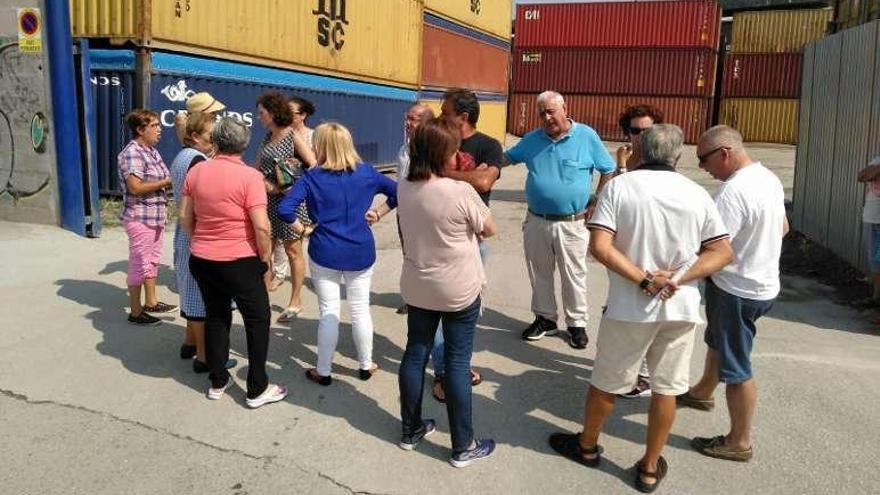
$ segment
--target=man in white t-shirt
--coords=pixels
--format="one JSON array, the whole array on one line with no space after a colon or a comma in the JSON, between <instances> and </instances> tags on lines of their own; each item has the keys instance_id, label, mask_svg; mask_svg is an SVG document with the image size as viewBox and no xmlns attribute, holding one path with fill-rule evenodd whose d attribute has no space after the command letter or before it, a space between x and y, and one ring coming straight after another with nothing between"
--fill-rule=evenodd
<instances>
[{"instance_id":1,"label":"man in white t-shirt","mask_svg":"<svg viewBox=\"0 0 880 495\"><path fill-rule=\"evenodd\" d=\"M857 307L880 307L880 156L876 156L858 175L858 181L866 184L865 198L862 212L863 232L863 240L867 254L867 258L872 276L873 291L871 296L853 304Z\"/></svg>"},{"instance_id":2,"label":"man in white t-shirt","mask_svg":"<svg viewBox=\"0 0 880 495\"><path fill-rule=\"evenodd\" d=\"M642 491L653 491L668 471L668 465L661 455L675 416L676 396L687 391L695 328L701 321L698 281L723 267L733 259L727 231L710 196L703 188L674 170L682 151L683 135L679 126L659 123L642 132L641 148L643 163L637 170L617 177L601 191L595 212L589 222L591 255L609 269L608 305L598 332L597 351L586 405L582 434L555 433L550 438L550 447L572 460L593 467L599 465L601 450L597 442L604 423L613 410L616 394L628 393L636 384L642 359L647 359L653 393L649 412L646 453L637 464L635 484Z\"/></svg>"},{"instance_id":3,"label":"man in white t-shirt","mask_svg":"<svg viewBox=\"0 0 880 495\"><path fill-rule=\"evenodd\" d=\"M705 282L706 310L708 322L704 338L708 348L702 379L677 401L682 405L709 412L714 406L713 393L719 382L725 382L731 425L729 434L706 438L693 438L692 446L704 455L734 461L748 461L753 454L750 436L751 423L757 398L750 357L756 332L756 321L770 310L780 290L779 267L782 239L788 230L784 201L784 189L779 179L759 162L754 162L745 151L741 134L729 126L715 126L702 135L697 148L701 168L723 182L714 200L730 234L735 256L734 261Z\"/></svg>"}]
</instances>

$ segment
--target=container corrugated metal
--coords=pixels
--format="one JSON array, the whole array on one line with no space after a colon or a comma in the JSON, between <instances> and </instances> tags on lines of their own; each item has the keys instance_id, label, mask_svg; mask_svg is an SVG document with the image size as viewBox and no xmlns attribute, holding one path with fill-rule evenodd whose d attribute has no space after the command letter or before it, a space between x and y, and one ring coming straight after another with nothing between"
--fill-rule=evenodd
<instances>
[{"instance_id":1,"label":"container corrugated metal","mask_svg":"<svg viewBox=\"0 0 880 495\"><path fill-rule=\"evenodd\" d=\"M482 91L506 93L509 79L508 66L509 49L441 28L426 24L424 28L422 58L422 86L442 88L461 87Z\"/></svg>"},{"instance_id":2,"label":"container corrugated metal","mask_svg":"<svg viewBox=\"0 0 880 495\"><path fill-rule=\"evenodd\" d=\"M173 131L174 116L185 108L185 98L195 92L207 91L226 104L225 114L238 117L251 127L252 137L244 156L247 163L253 163L261 140L266 133L256 114L256 98L267 91L279 91L283 94L301 96L315 103L318 112L310 118L309 124L315 126L327 120L339 121L351 130L358 151L363 159L379 166L394 163L397 152L404 139L403 117L407 109L417 98L417 92L389 87L235 63L157 52L153 53L150 88L151 108L160 114L161 123L165 131L157 148L165 161L169 164L181 147ZM95 98L97 121L92 124L97 137L99 180L103 194L120 192L116 176L116 156L129 138L122 118L133 106L132 92L135 84L134 57L129 50L91 50L92 81ZM117 63L127 55L128 62Z\"/></svg>"},{"instance_id":3,"label":"container corrugated metal","mask_svg":"<svg viewBox=\"0 0 880 495\"><path fill-rule=\"evenodd\" d=\"M808 166L807 160L810 148L810 121L813 108L813 101L812 97L814 77L815 44L808 44L803 54L803 62L801 94L799 114L798 144L796 154L792 200L792 223L793 229L804 232L805 217L804 212L804 202L796 199L804 198L811 172Z\"/></svg>"},{"instance_id":4,"label":"container corrugated metal","mask_svg":"<svg viewBox=\"0 0 880 495\"><path fill-rule=\"evenodd\" d=\"M717 49L719 34L721 10L716 1L698 0L661 2L613 3L528 4L517 6L514 42L517 47L688 47Z\"/></svg>"},{"instance_id":5,"label":"container corrugated metal","mask_svg":"<svg viewBox=\"0 0 880 495\"><path fill-rule=\"evenodd\" d=\"M501 100L499 96L492 100L487 100L479 95L477 95L480 100L480 115L477 127L479 131L492 137L498 140L503 146L505 142L508 104L506 100ZM426 95L419 101L430 107L436 116L440 116L440 109L442 102L439 98L438 94L432 92Z\"/></svg>"},{"instance_id":6,"label":"container corrugated metal","mask_svg":"<svg viewBox=\"0 0 880 495\"><path fill-rule=\"evenodd\" d=\"M669 98L645 96L607 96L585 95L564 95L569 116L576 121L584 123L594 128L603 140L622 141L626 139L618 124L618 117L627 107L638 104L651 104L662 110L665 115L665 121L680 126L684 133L686 142L695 143L710 121L711 99L697 98ZM538 127L539 123L536 107L536 94L513 94L510 101L508 120L508 132L520 136Z\"/></svg>"},{"instance_id":7,"label":"container corrugated metal","mask_svg":"<svg viewBox=\"0 0 880 495\"><path fill-rule=\"evenodd\" d=\"M797 98L800 94L800 89L802 66L802 53L775 53L773 54L730 54L725 57L722 89L721 93L722 97L754 97Z\"/></svg>"},{"instance_id":8,"label":"container corrugated metal","mask_svg":"<svg viewBox=\"0 0 880 495\"><path fill-rule=\"evenodd\" d=\"M854 205L863 205L865 185L852 180L872 157L868 153L869 133L862 131L872 127L872 106L874 95L865 88L865 82L874 82L869 87L877 87L873 79L877 44L877 25L864 25L852 30L842 39L839 94L837 99L838 107L836 120L838 127L833 163L829 217L828 240L826 246L843 259L858 260L864 248L860 242L862 227L861 217Z\"/></svg>"},{"instance_id":9,"label":"container corrugated metal","mask_svg":"<svg viewBox=\"0 0 880 495\"><path fill-rule=\"evenodd\" d=\"M424 3L427 10L433 13L509 41L510 37L512 4L511 0L425 0Z\"/></svg>"},{"instance_id":10,"label":"container corrugated metal","mask_svg":"<svg viewBox=\"0 0 880 495\"><path fill-rule=\"evenodd\" d=\"M564 93L584 93L618 95L700 96L711 97L713 93L717 55L714 51L703 49L602 49L577 48L516 48L513 57L514 73L512 91L518 93L540 92L551 88Z\"/></svg>"},{"instance_id":11,"label":"container corrugated metal","mask_svg":"<svg viewBox=\"0 0 880 495\"><path fill-rule=\"evenodd\" d=\"M839 29L846 29L880 18L880 0L842 0L839 5L838 16L838 25Z\"/></svg>"},{"instance_id":12,"label":"container corrugated metal","mask_svg":"<svg viewBox=\"0 0 880 495\"><path fill-rule=\"evenodd\" d=\"M799 100L795 99L755 98L724 98L721 103L719 123L736 128L747 142L760 142L793 144L797 143L797 125Z\"/></svg>"},{"instance_id":13,"label":"container corrugated metal","mask_svg":"<svg viewBox=\"0 0 880 495\"><path fill-rule=\"evenodd\" d=\"M226 0L219 2L180 2L149 0L71 0L73 36L127 40L155 48L277 67L315 72L386 84L417 87L419 79L423 5L422 0L318 0L314 1Z\"/></svg>"},{"instance_id":14,"label":"container corrugated metal","mask_svg":"<svg viewBox=\"0 0 880 495\"><path fill-rule=\"evenodd\" d=\"M832 19L833 9L811 9L808 10L743 12L734 14L731 49L735 53L763 53L802 52L806 44L824 37L829 23Z\"/></svg>"}]
</instances>

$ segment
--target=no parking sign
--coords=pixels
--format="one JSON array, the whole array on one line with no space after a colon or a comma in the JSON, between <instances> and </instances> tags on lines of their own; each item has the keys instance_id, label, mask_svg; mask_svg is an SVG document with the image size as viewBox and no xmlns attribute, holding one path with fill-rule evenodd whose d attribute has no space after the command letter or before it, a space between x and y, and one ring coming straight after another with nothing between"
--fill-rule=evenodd
<instances>
[{"instance_id":1,"label":"no parking sign","mask_svg":"<svg viewBox=\"0 0 880 495\"><path fill-rule=\"evenodd\" d=\"M42 54L42 41L41 37L42 27L42 20L40 10L36 8L17 8L19 48L21 53L32 54Z\"/></svg>"}]
</instances>

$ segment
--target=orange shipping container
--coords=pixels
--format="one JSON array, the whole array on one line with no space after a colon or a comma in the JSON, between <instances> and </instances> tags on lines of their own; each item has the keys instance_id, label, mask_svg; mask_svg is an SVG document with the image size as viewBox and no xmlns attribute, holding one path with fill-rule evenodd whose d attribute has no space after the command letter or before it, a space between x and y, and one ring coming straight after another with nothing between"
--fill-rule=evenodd
<instances>
[{"instance_id":1,"label":"orange shipping container","mask_svg":"<svg viewBox=\"0 0 880 495\"><path fill-rule=\"evenodd\" d=\"M629 106L643 103L657 106L665 115L665 121L680 126L683 130L686 142L695 143L710 121L709 116L711 99L699 98L672 98L641 96L564 95L569 115L573 119L594 128L603 140L622 141L626 139L618 124L619 115ZM520 136L538 127L539 121L536 108L536 94L515 94L511 96L508 114L508 132Z\"/></svg>"},{"instance_id":2,"label":"orange shipping container","mask_svg":"<svg viewBox=\"0 0 880 495\"><path fill-rule=\"evenodd\" d=\"M423 35L422 66L422 86L432 88L462 87L474 90L506 94L508 81L508 64L509 46L501 42L491 42L485 39L477 39L458 32L425 23Z\"/></svg>"}]
</instances>

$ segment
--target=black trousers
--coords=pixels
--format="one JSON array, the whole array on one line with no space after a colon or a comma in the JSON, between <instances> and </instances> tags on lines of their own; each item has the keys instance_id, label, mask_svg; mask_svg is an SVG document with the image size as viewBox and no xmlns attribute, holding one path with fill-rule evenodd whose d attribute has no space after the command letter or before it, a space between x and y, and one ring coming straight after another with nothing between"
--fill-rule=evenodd
<instances>
[{"instance_id":1,"label":"black trousers","mask_svg":"<svg viewBox=\"0 0 880 495\"><path fill-rule=\"evenodd\" d=\"M241 258L233 261L212 261L190 255L190 270L198 284L206 307L205 334L206 361L210 371L209 378L214 388L224 387L230 378L225 366L229 356L232 315L231 304L234 300L243 318L246 333L248 358L247 397L254 398L263 393L268 385L266 366L271 313L268 294L263 279L267 266L256 257Z\"/></svg>"}]
</instances>

